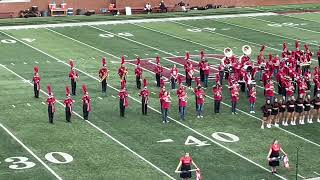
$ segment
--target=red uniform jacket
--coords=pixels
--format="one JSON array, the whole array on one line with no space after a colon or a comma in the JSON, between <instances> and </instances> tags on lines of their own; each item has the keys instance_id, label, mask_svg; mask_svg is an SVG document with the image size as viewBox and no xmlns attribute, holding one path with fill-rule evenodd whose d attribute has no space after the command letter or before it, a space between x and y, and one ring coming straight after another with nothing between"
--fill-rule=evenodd
<instances>
[{"instance_id":1,"label":"red uniform jacket","mask_svg":"<svg viewBox=\"0 0 320 180\"><path fill-rule=\"evenodd\" d=\"M84 104L88 105L87 106L87 111L90 112L91 112L91 97L88 95L84 95L82 98L83 105Z\"/></svg>"},{"instance_id":2,"label":"red uniform jacket","mask_svg":"<svg viewBox=\"0 0 320 180\"><path fill-rule=\"evenodd\" d=\"M118 96L119 98L124 100L124 106L127 107L128 107L129 103L128 102L128 92L125 90L121 90L118 94Z\"/></svg>"},{"instance_id":3,"label":"red uniform jacket","mask_svg":"<svg viewBox=\"0 0 320 180\"><path fill-rule=\"evenodd\" d=\"M141 90L139 96L143 97L145 100L145 104L148 104L149 97L150 95L150 91L146 89L142 89L144 90Z\"/></svg>"},{"instance_id":4,"label":"red uniform jacket","mask_svg":"<svg viewBox=\"0 0 320 180\"><path fill-rule=\"evenodd\" d=\"M142 68L140 67L136 67L135 69L135 73L136 77L141 77L143 72Z\"/></svg>"},{"instance_id":5,"label":"red uniform jacket","mask_svg":"<svg viewBox=\"0 0 320 180\"><path fill-rule=\"evenodd\" d=\"M107 72L108 74L108 69L106 67L102 67L101 69L100 67L99 73L99 77L102 78L105 76L106 76Z\"/></svg>"},{"instance_id":6,"label":"red uniform jacket","mask_svg":"<svg viewBox=\"0 0 320 180\"><path fill-rule=\"evenodd\" d=\"M208 63L206 61L203 66L204 75L207 75L208 76L210 72L210 67Z\"/></svg>"},{"instance_id":7,"label":"red uniform jacket","mask_svg":"<svg viewBox=\"0 0 320 180\"><path fill-rule=\"evenodd\" d=\"M170 101L170 96L166 95L167 96L163 95L161 98L162 104L162 108L165 109L169 109L170 107L171 99Z\"/></svg>"},{"instance_id":8,"label":"red uniform jacket","mask_svg":"<svg viewBox=\"0 0 320 180\"><path fill-rule=\"evenodd\" d=\"M163 68L160 64L156 66L154 70L156 74L161 74L163 72Z\"/></svg>"},{"instance_id":9,"label":"red uniform jacket","mask_svg":"<svg viewBox=\"0 0 320 180\"><path fill-rule=\"evenodd\" d=\"M252 88L249 93L249 103L255 103L256 101L256 90Z\"/></svg>"},{"instance_id":10,"label":"red uniform jacket","mask_svg":"<svg viewBox=\"0 0 320 180\"><path fill-rule=\"evenodd\" d=\"M233 102L237 102L239 99L239 95L238 88L233 88L231 91L231 101Z\"/></svg>"},{"instance_id":11,"label":"red uniform jacket","mask_svg":"<svg viewBox=\"0 0 320 180\"><path fill-rule=\"evenodd\" d=\"M31 81L35 82L33 83L37 85L37 90L40 90L40 80L41 80L40 76L33 76L33 80Z\"/></svg>"},{"instance_id":12,"label":"red uniform jacket","mask_svg":"<svg viewBox=\"0 0 320 180\"><path fill-rule=\"evenodd\" d=\"M181 93L178 97L179 99L179 106L182 107L186 107L187 105L187 94L182 95Z\"/></svg>"},{"instance_id":13,"label":"red uniform jacket","mask_svg":"<svg viewBox=\"0 0 320 180\"><path fill-rule=\"evenodd\" d=\"M71 70L69 74L69 78L71 78L71 80L75 80L79 77L77 72L73 70Z\"/></svg>"},{"instance_id":14,"label":"red uniform jacket","mask_svg":"<svg viewBox=\"0 0 320 180\"><path fill-rule=\"evenodd\" d=\"M179 72L177 68L172 68L170 72L171 78L176 79L178 78L178 74Z\"/></svg>"},{"instance_id":15,"label":"red uniform jacket","mask_svg":"<svg viewBox=\"0 0 320 180\"><path fill-rule=\"evenodd\" d=\"M205 100L205 94L203 90L201 89L197 91L196 92L196 100L197 98L196 103L199 105L204 104Z\"/></svg>"},{"instance_id":16,"label":"red uniform jacket","mask_svg":"<svg viewBox=\"0 0 320 180\"><path fill-rule=\"evenodd\" d=\"M213 88L212 92L213 90L214 100L219 101L223 100L222 99L222 87L213 87Z\"/></svg>"},{"instance_id":17,"label":"red uniform jacket","mask_svg":"<svg viewBox=\"0 0 320 180\"><path fill-rule=\"evenodd\" d=\"M52 106L52 112L55 112L55 107L56 99L53 97L49 98L48 97L46 101L47 103L47 104Z\"/></svg>"},{"instance_id":18,"label":"red uniform jacket","mask_svg":"<svg viewBox=\"0 0 320 180\"><path fill-rule=\"evenodd\" d=\"M64 101L65 106L71 109L70 110L72 113L72 105L74 101L72 98L66 98Z\"/></svg>"},{"instance_id":19,"label":"red uniform jacket","mask_svg":"<svg viewBox=\"0 0 320 180\"><path fill-rule=\"evenodd\" d=\"M121 66L118 70L118 74L121 79L125 73L126 70L127 72L127 68L123 66L124 67Z\"/></svg>"},{"instance_id":20,"label":"red uniform jacket","mask_svg":"<svg viewBox=\"0 0 320 180\"><path fill-rule=\"evenodd\" d=\"M274 95L274 85L269 83L265 85L265 96L268 96L273 97Z\"/></svg>"}]
</instances>

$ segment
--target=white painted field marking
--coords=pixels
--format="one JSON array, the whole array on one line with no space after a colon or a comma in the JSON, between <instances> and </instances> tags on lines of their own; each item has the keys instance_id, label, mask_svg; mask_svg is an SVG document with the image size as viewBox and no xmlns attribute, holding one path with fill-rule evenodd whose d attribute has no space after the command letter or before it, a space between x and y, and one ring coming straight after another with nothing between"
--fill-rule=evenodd
<instances>
[{"instance_id":1,"label":"white painted field marking","mask_svg":"<svg viewBox=\"0 0 320 180\"><path fill-rule=\"evenodd\" d=\"M166 143L175 142L171 139L167 139L158 141L156 142L160 143Z\"/></svg>"},{"instance_id":2,"label":"white painted field marking","mask_svg":"<svg viewBox=\"0 0 320 180\"><path fill-rule=\"evenodd\" d=\"M27 106L31 107L31 104L27 103Z\"/></svg>"},{"instance_id":3,"label":"white painted field marking","mask_svg":"<svg viewBox=\"0 0 320 180\"><path fill-rule=\"evenodd\" d=\"M95 57L92 57L92 59L95 59Z\"/></svg>"},{"instance_id":4,"label":"white painted field marking","mask_svg":"<svg viewBox=\"0 0 320 180\"><path fill-rule=\"evenodd\" d=\"M135 54L133 54L137 57L139 57L139 55Z\"/></svg>"},{"instance_id":5,"label":"white painted field marking","mask_svg":"<svg viewBox=\"0 0 320 180\"><path fill-rule=\"evenodd\" d=\"M90 25L111 25L122 24L139 23L158 22L179 21L191 20L212 19L228 18L243 17L249 17L254 16L252 17L263 16L276 16L279 14L275 13L269 12L267 13L253 13L247 14L249 13L243 14L239 14L233 15L235 14L223 15L199 16L189 17L183 17L165 18L147 19L127 20L106 21L93 22L69 23L50 24L34 25L28 25L8 26L4 26L0 27L0 30L9 30L30 29L48 28L67 27L85 26Z\"/></svg>"},{"instance_id":6,"label":"white painted field marking","mask_svg":"<svg viewBox=\"0 0 320 180\"><path fill-rule=\"evenodd\" d=\"M13 105L11 106L14 108L17 106Z\"/></svg>"},{"instance_id":7,"label":"white painted field marking","mask_svg":"<svg viewBox=\"0 0 320 180\"><path fill-rule=\"evenodd\" d=\"M112 98L116 99L117 98L113 95L112 94Z\"/></svg>"},{"instance_id":8,"label":"white painted field marking","mask_svg":"<svg viewBox=\"0 0 320 180\"><path fill-rule=\"evenodd\" d=\"M220 143L205 135L204 135L188 126L169 116L168 115L168 119L169 119L184 127L204 138L210 141L232 153L243 159L268 172L272 172L270 170L263 166L242 155L227 147ZM64 62L57 58L43 51L24 42L19 40L16 38L2 31L0 31L1 33L6 35L11 38L16 39L20 42L33 49L41 53L58 61L60 61L67 66L70 67L69 63ZM171 179L175 179L174 178L150 162L145 159L129 148L117 140L117 142L121 143L127 149L131 152L134 153L146 162L164 174ZM76 68L76 70L99 82L101 81L98 78L93 76L88 73L85 72L80 69ZM107 133L102 130L93 124L89 121L85 121L87 122L94 127L107 135ZM161 112L153 107L149 106L150 109L158 113L159 114L161 114ZM142 104L139 100L129 95L129 97L138 103ZM118 92L119 92L119 90L109 84L108 85L109 87L114 90ZM281 179L285 180L287 179L278 174L274 174ZM80 44L86 44L82 42L77 40L75 41L80 42L82 43ZM113 56L119 59L119 58L113 55L111 56ZM99 49L94 47L93 47L95 49ZM109 136L113 138L114 139L112 136L108 135ZM214 98L209 97L212 99Z\"/></svg>"},{"instance_id":9,"label":"white painted field marking","mask_svg":"<svg viewBox=\"0 0 320 180\"><path fill-rule=\"evenodd\" d=\"M0 122L0 127L3 129L16 141L26 150L36 159L52 174L59 180L62 180L62 178L54 171L45 163L31 150L21 141L9 130L2 124ZM1 67L5 67L3 68L8 69L4 66Z\"/></svg>"},{"instance_id":10,"label":"white painted field marking","mask_svg":"<svg viewBox=\"0 0 320 180\"><path fill-rule=\"evenodd\" d=\"M145 55L147 56L150 55L146 53Z\"/></svg>"},{"instance_id":11,"label":"white painted field marking","mask_svg":"<svg viewBox=\"0 0 320 180\"><path fill-rule=\"evenodd\" d=\"M44 105L46 105L46 103L44 102L40 102Z\"/></svg>"},{"instance_id":12,"label":"white painted field marking","mask_svg":"<svg viewBox=\"0 0 320 180\"><path fill-rule=\"evenodd\" d=\"M315 174L320 176L320 173L318 173L314 171L314 175Z\"/></svg>"},{"instance_id":13,"label":"white painted field marking","mask_svg":"<svg viewBox=\"0 0 320 180\"><path fill-rule=\"evenodd\" d=\"M98 97L98 99L102 100L103 98L102 97Z\"/></svg>"},{"instance_id":14,"label":"white painted field marking","mask_svg":"<svg viewBox=\"0 0 320 180\"><path fill-rule=\"evenodd\" d=\"M27 63L26 62L22 63L26 65Z\"/></svg>"},{"instance_id":15,"label":"white painted field marking","mask_svg":"<svg viewBox=\"0 0 320 180\"><path fill-rule=\"evenodd\" d=\"M52 63L48 60L46 62L48 63Z\"/></svg>"},{"instance_id":16,"label":"white painted field marking","mask_svg":"<svg viewBox=\"0 0 320 180\"><path fill-rule=\"evenodd\" d=\"M39 62L37 61L33 61L37 64L39 64Z\"/></svg>"},{"instance_id":17,"label":"white painted field marking","mask_svg":"<svg viewBox=\"0 0 320 180\"><path fill-rule=\"evenodd\" d=\"M15 64L13 63L9 63L13 66L15 66Z\"/></svg>"},{"instance_id":18,"label":"white painted field marking","mask_svg":"<svg viewBox=\"0 0 320 180\"><path fill-rule=\"evenodd\" d=\"M173 54L159 49L148 45L144 44L143 43L132 40L125 37L119 36L121 38L126 39L129 41L151 48L172 56L176 57L178 57ZM320 144L318 144L314 142L296 134L284 129L280 127L275 127L277 128L288 133L301 139L305 141L315 145L319 147L320 147ZM82 42L74 39L74 41L92 48L101 52L103 52L116 58L118 59L120 58L109 53L103 51L97 48ZM260 121L264 121L262 119L255 116L239 109L237 109L238 111L243 113ZM104 32L104 30L99 28L93 27L95 26L89 26L99 30L100 30ZM231 107L231 106L223 102L220 102L223 104L229 107ZM56 32L57 34L61 34L55 31L51 30L49 31ZM208 98L214 100L212 97L208 96ZM64 37L69 37L67 36L62 34ZM32 46L28 44L28 46L32 47ZM151 73L155 74L155 73L151 71ZM177 62L171 61L172 62L176 63ZM111 33L109 32L105 31L108 33ZM72 39L74 38L70 38L68 39ZM180 123L179 121L176 122ZM138 101L139 103L141 102L139 101Z\"/></svg>"},{"instance_id":19,"label":"white painted field marking","mask_svg":"<svg viewBox=\"0 0 320 180\"><path fill-rule=\"evenodd\" d=\"M87 120L84 120L83 117L76 112L74 111L72 111L73 113L81 119L82 119L90 125L99 131L104 134L115 142L117 143L132 153L138 157L142 160L150 165L165 175L169 178L173 180L175 180L175 178L174 178L155 165L137 153L121 142L106 132L101 129L91 122ZM24 78L10 69L0 64L0 66L1 66L10 72L18 77L23 80L25 80L25 78ZM57 60L58 59L42 51L41 50L34 47L37 51L41 52L46 55L52 58ZM85 73L87 76L91 77L96 80L99 81L99 79L88 74L78 69L76 69L80 72ZM40 91L44 94L48 96L48 94L44 91L40 89ZM64 104L59 101L57 101L60 105L64 107ZM60 180L61 178L57 175L56 177ZM47 168L49 170L47 165L43 163ZM21 40L20 42L24 44L23 40L22 42ZM34 85L30 83L31 87L32 86ZM40 162L43 162L41 161L43 160L39 159ZM27 46L32 47L34 46L29 46L29 45ZM1 124L0 124L1 127L3 125ZM67 63L64 64L68 65ZM35 158L37 157L35 156L34 156ZM54 171L53 172L54 174Z\"/></svg>"},{"instance_id":20,"label":"white painted field marking","mask_svg":"<svg viewBox=\"0 0 320 180\"><path fill-rule=\"evenodd\" d=\"M127 55L123 55L125 57L129 57Z\"/></svg>"},{"instance_id":21,"label":"white painted field marking","mask_svg":"<svg viewBox=\"0 0 320 180\"><path fill-rule=\"evenodd\" d=\"M310 32L319 34L320 32L307 29L294 26L290 26L290 28L298 29L301 30ZM253 17L249 17L247 18L253 19L264 22L273 23L278 23L276 22L275 22L267 20L257 18Z\"/></svg>"},{"instance_id":22,"label":"white painted field marking","mask_svg":"<svg viewBox=\"0 0 320 180\"><path fill-rule=\"evenodd\" d=\"M154 92L152 92L150 93L156 95L156 93Z\"/></svg>"},{"instance_id":23,"label":"white painted field marking","mask_svg":"<svg viewBox=\"0 0 320 180\"><path fill-rule=\"evenodd\" d=\"M299 174L298 175L297 173L298 177L305 179L305 177Z\"/></svg>"}]
</instances>

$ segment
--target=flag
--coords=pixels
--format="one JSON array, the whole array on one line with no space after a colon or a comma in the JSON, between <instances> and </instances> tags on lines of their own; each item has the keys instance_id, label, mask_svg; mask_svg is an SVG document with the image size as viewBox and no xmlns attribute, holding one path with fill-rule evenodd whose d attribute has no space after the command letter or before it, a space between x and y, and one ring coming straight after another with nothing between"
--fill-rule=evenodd
<instances>
[{"instance_id":1,"label":"flag","mask_svg":"<svg viewBox=\"0 0 320 180\"><path fill-rule=\"evenodd\" d=\"M202 180L202 178L200 170L196 170L196 180Z\"/></svg>"},{"instance_id":2,"label":"flag","mask_svg":"<svg viewBox=\"0 0 320 180\"><path fill-rule=\"evenodd\" d=\"M284 156L283 160L284 164L284 167L288 169L289 169L289 161L288 156Z\"/></svg>"}]
</instances>

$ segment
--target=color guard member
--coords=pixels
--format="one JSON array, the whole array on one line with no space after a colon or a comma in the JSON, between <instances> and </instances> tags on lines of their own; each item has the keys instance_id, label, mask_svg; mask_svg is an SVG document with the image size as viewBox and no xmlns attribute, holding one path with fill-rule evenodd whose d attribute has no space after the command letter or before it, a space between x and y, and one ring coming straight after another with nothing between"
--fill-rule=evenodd
<instances>
[{"instance_id":1,"label":"color guard member","mask_svg":"<svg viewBox=\"0 0 320 180\"><path fill-rule=\"evenodd\" d=\"M145 79L144 78L143 83L144 89L140 91L139 97L140 95L142 99L142 113L143 115L147 115L148 104L150 93L150 92L147 88L147 80Z\"/></svg>"},{"instance_id":2,"label":"color guard member","mask_svg":"<svg viewBox=\"0 0 320 180\"><path fill-rule=\"evenodd\" d=\"M87 88L87 86L86 85L82 85L83 97L82 95L83 109L83 118L86 120L88 120L89 112L91 112L91 98L88 93Z\"/></svg>"},{"instance_id":3,"label":"color guard member","mask_svg":"<svg viewBox=\"0 0 320 180\"><path fill-rule=\"evenodd\" d=\"M48 105L48 111L49 123L53 124L51 123L53 123L53 119L55 110L55 106L56 100L53 93L52 94L52 90L51 85L48 85L47 88L48 93L48 97L46 101Z\"/></svg>"},{"instance_id":4,"label":"color guard member","mask_svg":"<svg viewBox=\"0 0 320 180\"><path fill-rule=\"evenodd\" d=\"M101 81L102 88L102 92L105 93L106 93L107 85L107 79L109 75L109 71L106 65L106 57L103 57L102 60L102 66L99 71L100 83Z\"/></svg>"},{"instance_id":5,"label":"color guard member","mask_svg":"<svg viewBox=\"0 0 320 180\"><path fill-rule=\"evenodd\" d=\"M66 120L67 122L71 122L72 109L72 105L75 101L71 98L70 94L70 90L68 86L66 88L66 99L64 101L65 108Z\"/></svg>"},{"instance_id":6,"label":"color guard member","mask_svg":"<svg viewBox=\"0 0 320 180\"><path fill-rule=\"evenodd\" d=\"M74 65L74 61L72 60L69 61L69 62L71 69L71 70L69 74L69 78L71 79L71 87L72 95L75 96L76 94L76 89L77 81L79 77L79 76L75 69Z\"/></svg>"},{"instance_id":7,"label":"color guard member","mask_svg":"<svg viewBox=\"0 0 320 180\"><path fill-rule=\"evenodd\" d=\"M40 86L40 81L41 79L39 75L39 67L35 66L37 67L34 67L34 75L32 80L34 85L34 96L35 98L39 98Z\"/></svg>"}]
</instances>

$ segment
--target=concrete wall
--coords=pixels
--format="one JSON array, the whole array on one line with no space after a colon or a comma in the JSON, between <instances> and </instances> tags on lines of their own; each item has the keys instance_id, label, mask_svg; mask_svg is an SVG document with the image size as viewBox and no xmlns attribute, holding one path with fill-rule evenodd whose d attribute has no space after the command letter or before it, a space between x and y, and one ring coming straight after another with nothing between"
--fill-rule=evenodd
<instances>
[{"instance_id":1,"label":"concrete wall","mask_svg":"<svg viewBox=\"0 0 320 180\"><path fill-rule=\"evenodd\" d=\"M190 6L203 6L207 4L220 4L224 6L250 6L265 5L288 4L314 3L319 3L320 0L185 0L185 2L190 4ZM40 11L46 10L48 9L48 5L51 0L31 0L31 3L0 3L0 12L14 12L16 16L20 10L23 10L29 8L33 5L38 6ZM114 0L65 0L69 7L73 7L75 9L73 10L86 8L91 10L92 9L96 10L96 12L99 12L100 8L105 8L109 6L110 1L116 1ZM140 7L144 6L147 2L151 2L152 6L157 6L161 0L116 0L117 7L123 7L127 6L136 7ZM181 0L165 0L166 5L173 5L177 4ZM56 0L56 3L59 4L63 1L61 0Z\"/></svg>"}]
</instances>

